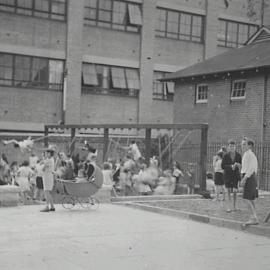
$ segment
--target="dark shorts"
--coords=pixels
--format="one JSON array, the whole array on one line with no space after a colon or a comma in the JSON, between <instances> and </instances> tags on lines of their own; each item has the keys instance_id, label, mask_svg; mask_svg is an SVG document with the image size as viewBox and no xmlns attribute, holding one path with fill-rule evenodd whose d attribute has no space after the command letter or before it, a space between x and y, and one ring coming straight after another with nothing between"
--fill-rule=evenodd
<instances>
[{"instance_id":1,"label":"dark shorts","mask_svg":"<svg viewBox=\"0 0 270 270\"><path fill-rule=\"evenodd\" d=\"M254 200L258 197L257 182L255 174L253 174L248 178L245 184L243 192L243 198L249 200Z\"/></svg>"},{"instance_id":2,"label":"dark shorts","mask_svg":"<svg viewBox=\"0 0 270 270\"><path fill-rule=\"evenodd\" d=\"M232 178L228 179L225 179L225 187L228 188L236 188L237 190L238 186L238 182L239 182L237 178Z\"/></svg>"},{"instance_id":3,"label":"dark shorts","mask_svg":"<svg viewBox=\"0 0 270 270\"><path fill-rule=\"evenodd\" d=\"M224 180L223 173L219 172L215 172L214 179L215 185L224 185Z\"/></svg>"},{"instance_id":4,"label":"dark shorts","mask_svg":"<svg viewBox=\"0 0 270 270\"><path fill-rule=\"evenodd\" d=\"M36 187L39 189L43 189L43 182L42 177L37 176L36 179Z\"/></svg>"}]
</instances>

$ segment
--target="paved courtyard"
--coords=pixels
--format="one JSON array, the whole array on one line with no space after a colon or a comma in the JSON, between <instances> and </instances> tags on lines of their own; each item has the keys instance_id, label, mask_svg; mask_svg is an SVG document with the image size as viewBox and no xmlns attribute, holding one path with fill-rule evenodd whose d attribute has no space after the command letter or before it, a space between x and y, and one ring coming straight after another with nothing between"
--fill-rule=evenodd
<instances>
[{"instance_id":1,"label":"paved courtyard","mask_svg":"<svg viewBox=\"0 0 270 270\"><path fill-rule=\"evenodd\" d=\"M46 269L71 269L75 270L88 269L99 270L108 269L139 270L148 269L159 270L186 269L190 270L233 269L250 269L265 270L270 269L270 258L269 253L270 239L242 232L162 215L117 205L104 204L96 211L77 209L71 211L63 209L59 204L56 212L44 213L38 212L42 206L37 205L6 208L0 208L0 252L1 270Z\"/></svg>"}]
</instances>

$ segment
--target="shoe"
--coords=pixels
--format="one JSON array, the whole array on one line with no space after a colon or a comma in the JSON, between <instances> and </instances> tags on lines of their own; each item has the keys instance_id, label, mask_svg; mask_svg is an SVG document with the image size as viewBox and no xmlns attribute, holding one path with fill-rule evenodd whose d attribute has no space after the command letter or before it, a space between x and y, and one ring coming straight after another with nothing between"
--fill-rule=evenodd
<instances>
[{"instance_id":1,"label":"shoe","mask_svg":"<svg viewBox=\"0 0 270 270\"><path fill-rule=\"evenodd\" d=\"M259 223L259 221L257 220L249 220L242 225L246 226L253 225L258 225Z\"/></svg>"},{"instance_id":2,"label":"shoe","mask_svg":"<svg viewBox=\"0 0 270 270\"><path fill-rule=\"evenodd\" d=\"M49 211L55 211L55 208L50 208Z\"/></svg>"},{"instance_id":3,"label":"shoe","mask_svg":"<svg viewBox=\"0 0 270 270\"><path fill-rule=\"evenodd\" d=\"M231 209L227 209L226 211L227 213L231 213Z\"/></svg>"},{"instance_id":4,"label":"shoe","mask_svg":"<svg viewBox=\"0 0 270 270\"><path fill-rule=\"evenodd\" d=\"M39 211L42 212L49 212L51 210L47 207L41 210Z\"/></svg>"}]
</instances>

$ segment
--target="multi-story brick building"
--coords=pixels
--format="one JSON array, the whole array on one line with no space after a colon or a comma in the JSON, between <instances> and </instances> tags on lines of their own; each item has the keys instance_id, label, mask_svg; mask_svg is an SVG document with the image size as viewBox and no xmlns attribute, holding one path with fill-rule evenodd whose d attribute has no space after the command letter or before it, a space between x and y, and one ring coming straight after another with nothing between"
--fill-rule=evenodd
<instances>
[{"instance_id":1,"label":"multi-story brick building","mask_svg":"<svg viewBox=\"0 0 270 270\"><path fill-rule=\"evenodd\" d=\"M175 91L175 97L174 120L177 123L185 122L194 123L203 122L209 124L209 142L223 142L233 138L239 141L245 136L251 137L259 142L270 142L270 114L269 112L270 100L270 30L263 26L243 47L230 50L222 54L213 57L172 74L169 74L167 80L172 80L176 82Z\"/></svg>"},{"instance_id":2,"label":"multi-story brick building","mask_svg":"<svg viewBox=\"0 0 270 270\"><path fill-rule=\"evenodd\" d=\"M173 85L169 83L162 83L155 81L167 73L175 71L242 44L254 33L263 20L267 24L269 7L262 8L262 3L268 1L227 0L68 0L0 0L0 122L0 128L39 129L42 124L57 123L62 120L66 123L147 123L171 123L173 118Z\"/></svg>"}]
</instances>

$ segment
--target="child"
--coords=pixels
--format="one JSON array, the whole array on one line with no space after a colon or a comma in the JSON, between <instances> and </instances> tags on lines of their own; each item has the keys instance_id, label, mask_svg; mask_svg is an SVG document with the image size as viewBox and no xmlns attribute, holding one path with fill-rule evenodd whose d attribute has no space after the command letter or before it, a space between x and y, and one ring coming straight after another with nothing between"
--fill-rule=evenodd
<instances>
[{"instance_id":1,"label":"child","mask_svg":"<svg viewBox=\"0 0 270 270\"><path fill-rule=\"evenodd\" d=\"M109 187L111 187L111 189L113 185L112 174L112 170L110 164L108 162L104 162L103 167L102 173L103 175L103 185Z\"/></svg>"},{"instance_id":2,"label":"child","mask_svg":"<svg viewBox=\"0 0 270 270\"><path fill-rule=\"evenodd\" d=\"M216 188L216 200L219 200L219 196L222 191L223 197L223 202L225 199L225 190L224 185L223 170L221 167L222 160L223 156L223 152L219 151L216 156L215 155L213 160L214 176L214 180Z\"/></svg>"},{"instance_id":3,"label":"child","mask_svg":"<svg viewBox=\"0 0 270 270\"><path fill-rule=\"evenodd\" d=\"M25 204L27 199L28 199L27 194L29 194L30 190L30 179L33 174L33 172L31 168L29 167L29 163L28 161L24 161L22 164L22 165L18 170L17 174L18 176L16 180L21 190L21 195L23 203Z\"/></svg>"},{"instance_id":4,"label":"child","mask_svg":"<svg viewBox=\"0 0 270 270\"><path fill-rule=\"evenodd\" d=\"M174 193L177 194L181 194L180 189L179 183L180 181L180 177L184 177L184 175L182 171L181 170L180 164L176 161L175 163L174 161L173 168L173 178L174 176L176 180L176 184Z\"/></svg>"},{"instance_id":5,"label":"child","mask_svg":"<svg viewBox=\"0 0 270 270\"><path fill-rule=\"evenodd\" d=\"M37 163L35 166L36 180L36 184L34 194L34 200L41 200L43 201L45 199L43 189L43 181L42 177L43 173L42 168L43 170L43 165L41 163L39 159L38 158Z\"/></svg>"},{"instance_id":6,"label":"child","mask_svg":"<svg viewBox=\"0 0 270 270\"><path fill-rule=\"evenodd\" d=\"M211 194L215 193L215 184L213 180L213 176L212 173L207 173L206 178L207 176L206 183L206 190Z\"/></svg>"},{"instance_id":7,"label":"child","mask_svg":"<svg viewBox=\"0 0 270 270\"><path fill-rule=\"evenodd\" d=\"M13 143L15 148L20 148L21 152L31 152L32 148L33 150L34 140L31 139L31 136L28 137L28 138L22 141L18 141L14 139L10 140L3 140L4 145L7 145Z\"/></svg>"}]
</instances>

